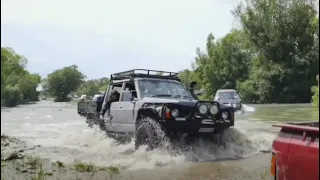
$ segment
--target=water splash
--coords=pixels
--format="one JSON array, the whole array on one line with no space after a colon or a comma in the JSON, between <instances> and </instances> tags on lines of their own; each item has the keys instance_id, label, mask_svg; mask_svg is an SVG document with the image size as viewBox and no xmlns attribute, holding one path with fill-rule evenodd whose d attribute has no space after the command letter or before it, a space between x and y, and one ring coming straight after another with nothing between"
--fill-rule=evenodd
<instances>
[{"instance_id":1,"label":"water splash","mask_svg":"<svg viewBox=\"0 0 320 180\"><path fill-rule=\"evenodd\" d=\"M211 142L201 139L197 140L191 147L189 150L178 154L173 154L166 148L161 148L148 151L145 145L134 151L134 141L126 144L119 144L113 139L107 137L104 132L100 131L97 126L92 129L87 128L82 130L78 129L63 131L61 135L56 134L56 137L50 140L42 135L42 138L38 137L36 142L42 145L42 149L38 149L37 153L54 160L58 160L71 163L76 159L79 159L88 162L93 162L99 165L118 165L132 170L135 169L145 168L150 169L161 166L162 167L182 166L195 161L213 161L227 159L236 159L248 157L270 148L273 138L270 134L264 133L255 133L246 131L240 128L231 128L226 131L224 137L226 144L226 149L220 146Z\"/></svg>"},{"instance_id":2,"label":"water splash","mask_svg":"<svg viewBox=\"0 0 320 180\"><path fill-rule=\"evenodd\" d=\"M255 108L247 105L246 104L242 104L242 109L241 110L245 112L254 112L255 110Z\"/></svg>"},{"instance_id":3,"label":"water splash","mask_svg":"<svg viewBox=\"0 0 320 180\"><path fill-rule=\"evenodd\" d=\"M233 128L226 130L224 137L226 144L226 148L221 147L211 142L200 139L191 145L190 149L181 153L173 153L166 148L155 149L150 151L146 151L147 146L142 146L135 150L133 141L126 144L120 144L113 139L107 137L98 127L88 128L84 119L78 117L73 108L64 108L63 111L56 111L57 108L63 108L62 105L53 103L53 107L46 103L43 105L34 105L9 110L11 111L1 113L2 120L1 124L3 133L13 136L17 136L31 144L39 144L42 146L32 152L54 160L58 160L70 163L77 159L89 162L93 162L98 165L119 165L131 169L136 169L145 168L150 169L161 166L162 167L182 166L195 161L210 161L248 157L270 148L274 135L267 130L271 129L261 122L255 122L244 119L239 120ZM25 115L29 110L34 114L28 119L24 119ZM243 106L250 111L248 106ZM17 119L12 122L12 118Z\"/></svg>"}]
</instances>

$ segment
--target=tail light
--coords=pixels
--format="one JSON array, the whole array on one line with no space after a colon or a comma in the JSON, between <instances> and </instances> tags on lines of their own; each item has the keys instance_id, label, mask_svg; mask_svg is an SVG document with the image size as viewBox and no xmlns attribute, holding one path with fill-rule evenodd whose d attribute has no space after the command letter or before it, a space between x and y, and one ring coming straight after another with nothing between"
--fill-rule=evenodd
<instances>
[{"instance_id":1,"label":"tail light","mask_svg":"<svg viewBox=\"0 0 320 180\"><path fill-rule=\"evenodd\" d=\"M271 164L270 171L271 173L271 177L272 175L275 179L276 177L276 158L275 153L272 153Z\"/></svg>"}]
</instances>

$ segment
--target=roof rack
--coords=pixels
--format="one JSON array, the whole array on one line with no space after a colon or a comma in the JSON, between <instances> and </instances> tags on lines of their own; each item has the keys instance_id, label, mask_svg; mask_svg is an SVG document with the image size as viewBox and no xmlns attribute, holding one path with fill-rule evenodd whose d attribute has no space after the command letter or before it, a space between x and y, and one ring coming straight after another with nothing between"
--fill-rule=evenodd
<instances>
[{"instance_id":1,"label":"roof rack","mask_svg":"<svg viewBox=\"0 0 320 180\"><path fill-rule=\"evenodd\" d=\"M115 80L130 79L138 77L147 77L152 78L169 79L176 80L180 81L180 80L177 75L179 74L175 72L161 71L157 70L141 69L134 69L132 70L126 71L112 74L111 76L111 80Z\"/></svg>"}]
</instances>

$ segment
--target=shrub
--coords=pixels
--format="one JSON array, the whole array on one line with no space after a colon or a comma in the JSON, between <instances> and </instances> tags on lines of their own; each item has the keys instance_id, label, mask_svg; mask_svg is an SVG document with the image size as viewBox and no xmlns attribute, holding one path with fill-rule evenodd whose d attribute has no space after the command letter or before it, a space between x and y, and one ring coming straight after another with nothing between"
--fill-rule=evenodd
<instances>
[{"instance_id":1,"label":"shrub","mask_svg":"<svg viewBox=\"0 0 320 180\"><path fill-rule=\"evenodd\" d=\"M20 89L16 86L6 85L2 93L2 101L3 105L9 107L13 107L19 104L21 100L21 94Z\"/></svg>"}]
</instances>

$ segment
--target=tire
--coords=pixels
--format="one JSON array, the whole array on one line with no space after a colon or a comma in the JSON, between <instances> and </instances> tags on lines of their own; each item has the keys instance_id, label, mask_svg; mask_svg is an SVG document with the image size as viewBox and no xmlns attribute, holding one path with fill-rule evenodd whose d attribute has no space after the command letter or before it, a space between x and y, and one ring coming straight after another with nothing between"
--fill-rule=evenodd
<instances>
[{"instance_id":1,"label":"tire","mask_svg":"<svg viewBox=\"0 0 320 180\"><path fill-rule=\"evenodd\" d=\"M138 122L136 129L135 148L136 149L143 145L147 145L150 150L160 147L165 139L165 134L161 127L161 126L156 120L152 119L147 119L149 120L141 120L139 124Z\"/></svg>"}]
</instances>

